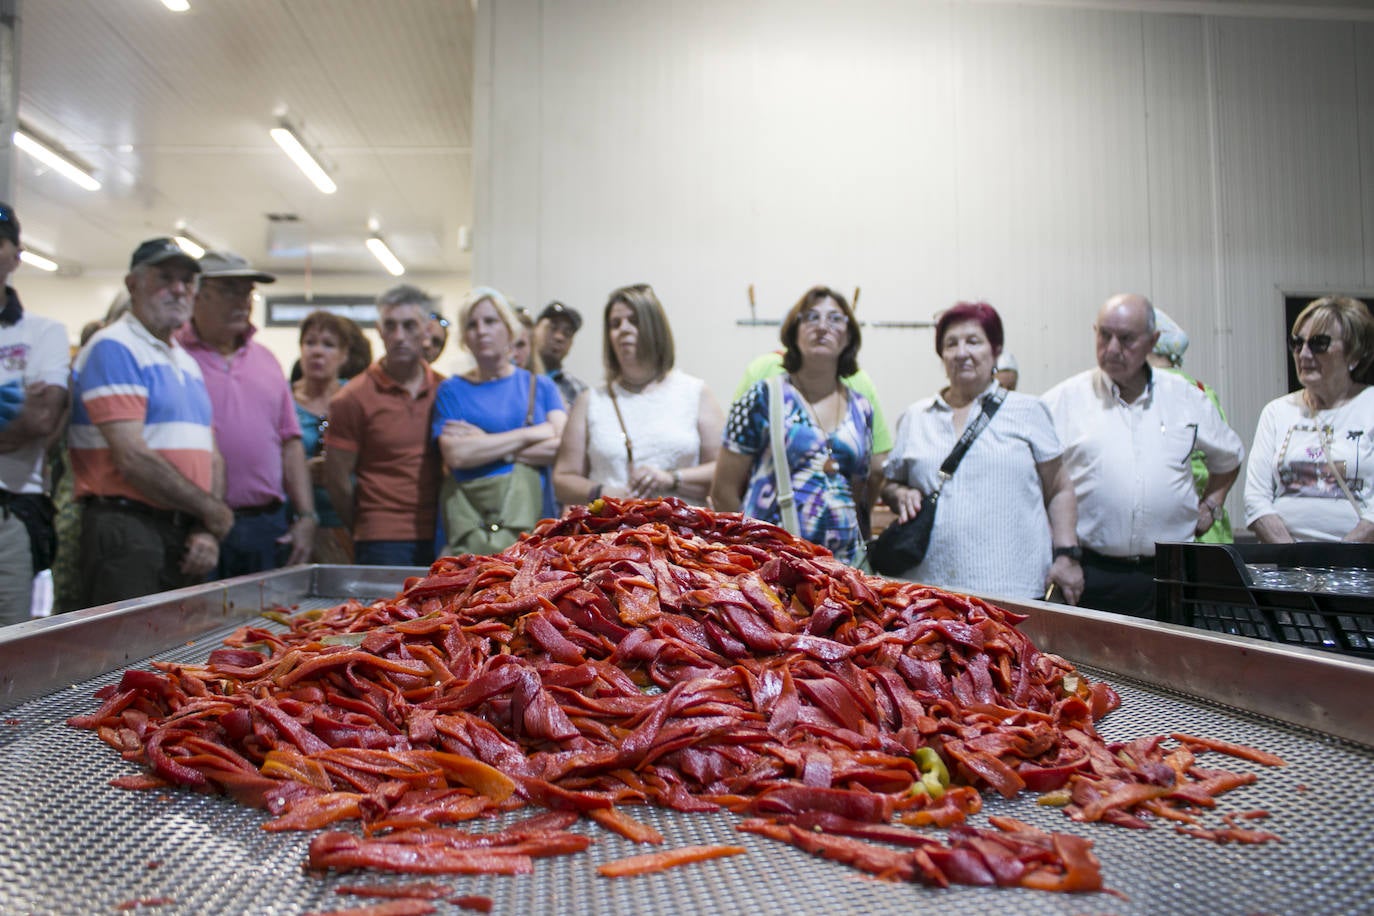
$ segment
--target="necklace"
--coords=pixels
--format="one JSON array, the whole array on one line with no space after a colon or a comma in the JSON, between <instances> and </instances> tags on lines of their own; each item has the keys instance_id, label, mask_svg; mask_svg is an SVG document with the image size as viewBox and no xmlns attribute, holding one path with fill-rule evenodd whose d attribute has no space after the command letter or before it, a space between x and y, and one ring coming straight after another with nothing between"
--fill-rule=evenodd
<instances>
[{"instance_id":1,"label":"necklace","mask_svg":"<svg viewBox=\"0 0 1374 916\"><path fill-rule=\"evenodd\" d=\"M837 429L848 406L847 390L843 398L836 397L842 392L838 389L828 394L817 403L813 403L796 383L791 379L793 388L800 398L812 423L822 435L822 444L827 455L822 467L826 474L833 476L839 471L839 465L833 454L831 439ZM819 407L828 404L836 404L828 425L822 422Z\"/></svg>"}]
</instances>

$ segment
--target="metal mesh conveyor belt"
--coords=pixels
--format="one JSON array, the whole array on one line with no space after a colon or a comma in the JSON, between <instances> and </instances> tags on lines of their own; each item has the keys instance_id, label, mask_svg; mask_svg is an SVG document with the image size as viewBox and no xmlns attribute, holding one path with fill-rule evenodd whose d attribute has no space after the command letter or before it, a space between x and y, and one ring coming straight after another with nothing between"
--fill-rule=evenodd
<instances>
[{"instance_id":1,"label":"metal mesh conveyor belt","mask_svg":"<svg viewBox=\"0 0 1374 916\"><path fill-rule=\"evenodd\" d=\"M1076 833L1094 840L1107 885L1125 895L1059 895L1013 889L953 888L944 890L876 881L844 866L816 859L796 849L735 831L733 815L689 815L647 808L632 812L664 833L667 846L701 843L743 844L748 854L637 878L609 880L595 874L597 863L647 851L586 821L576 826L597 839L586 854L536 861L533 876L421 877L362 874L319 876L302 870L310 834L263 832L264 813L225 799L181 790L134 792L111 788L108 779L137 771L89 732L68 728L65 718L95 709L92 691L119 678L112 672L0 712L0 914L111 913L130 901L167 899L161 906L135 912L289 914L362 905L370 901L333 893L338 884L438 880L460 894L490 895L496 913L653 913L692 914L782 912L790 914L896 913L936 907L941 914L1371 913L1374 896L1367 855L1374 849L1373 752L1366 747L1085 668L1090 677L1106 679L1120 691L1124 704L1101 727L1110 740L1179 730L1249 744L1284 756L1290 766L1271 769L1214 754L1202 755L1200 765L1259 773L1259 783L1222 796L1218 812L1266 809L1272 817L1250 824L1280 833L1284 842L1250 847L1225 846L1177 835L1166 824L1144 832L1097 824L1076 824L1027 796L1008 802L991 797L973 823L983 825L987 814L1007 813L1046 829ZM155 659L198 662L235 628L233 623ZM331 599L309 599L301 608L328 606ZM496 829L501 822L467 824L473 830ZM440 901L438 913L458 913L458 907ZM1222 826L1217 812L1206 825Z\"/></svg>"}]
</instances>

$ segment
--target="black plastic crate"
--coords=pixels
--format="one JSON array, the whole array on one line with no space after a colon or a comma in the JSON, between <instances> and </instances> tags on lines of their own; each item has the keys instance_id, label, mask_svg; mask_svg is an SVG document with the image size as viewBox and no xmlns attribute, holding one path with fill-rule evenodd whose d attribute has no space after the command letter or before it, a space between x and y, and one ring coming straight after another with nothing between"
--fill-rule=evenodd
<instances>
[{"instance_id":1,"label":"black plastic crate","mask_svg":"<svg viewBox=\"0 0 1374 916\"><path fill-rule=\"evenodd\" d=\"M1374 594L1345 594L1277 587L1256 582L1247 564L1271 564L1284 569L1374 569L1374 545L1331 543L1263 544L1210 544L1186 542L1156 544L1156 619L1208 630L1319 649L1374 659Z\"/></svg>"}]
</instances>

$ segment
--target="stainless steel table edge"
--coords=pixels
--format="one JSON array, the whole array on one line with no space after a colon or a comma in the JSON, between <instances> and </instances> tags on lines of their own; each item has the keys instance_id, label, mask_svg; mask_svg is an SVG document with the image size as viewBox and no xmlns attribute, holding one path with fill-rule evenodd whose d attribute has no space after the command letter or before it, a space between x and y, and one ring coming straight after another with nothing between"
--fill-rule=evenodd
<instances>
[{"instance_id":1,"label":"stainless steel table edge","mask_svg":"<svg viewBox=\"0 0 1374 916\"><path fill-rule=\"evenodd\" d=\"M1374 747L1374 662L1365 659L1116 614L1030 600L1019 601L989 598L990 602L1028 616L1018 627L1041 649L1080 664L1119 673L1154 686L1280 720Z\"/></svg>"}]
</instances>

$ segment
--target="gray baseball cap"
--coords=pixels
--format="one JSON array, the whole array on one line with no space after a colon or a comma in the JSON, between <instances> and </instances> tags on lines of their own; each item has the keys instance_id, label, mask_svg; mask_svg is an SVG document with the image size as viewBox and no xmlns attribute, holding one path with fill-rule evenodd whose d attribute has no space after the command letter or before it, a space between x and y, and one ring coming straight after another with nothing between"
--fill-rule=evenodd
<instances>
[{"instance_id":1,"label":"gray baseball cap","mask_svg":"<svg viewBox=\"0 0 1374 916\"><path fill-rule=\"evenodd\" d=\"M243 257L232 251L208 251L200 258L199 263L203 278L249 278L262 283L274 283L277 276L255 268Z\"/></svg>"}]
</instances>

